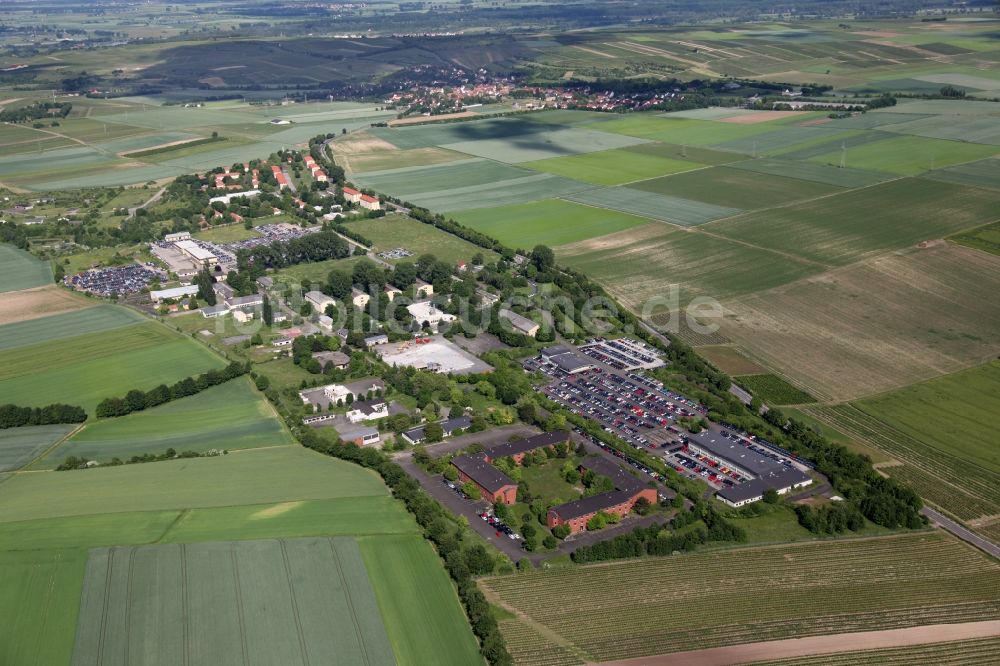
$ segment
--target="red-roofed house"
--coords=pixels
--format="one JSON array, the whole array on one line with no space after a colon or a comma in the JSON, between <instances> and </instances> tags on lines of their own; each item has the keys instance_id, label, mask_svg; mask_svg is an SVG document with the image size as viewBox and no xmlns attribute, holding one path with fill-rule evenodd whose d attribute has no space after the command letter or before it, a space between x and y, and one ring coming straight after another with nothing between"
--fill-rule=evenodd
<instances>
[{"instance_id":1,"label":"red-roofed house","mask_svg":"<svg viewBox=\"0 0 1000 666\"><path fill-rule=\"evenodd\" d=\"M361 192L352 188L344 186L342 189L343 195L346 200L350 202L356 203L360 202L362 196Z\"/></svg>"},{"instance_id":2,"label":"red-roofed house","mask_svg":"<svg viewBox=\"0 0 1000 666\"><path fill-rule=\"evenodd\" d=\"M380 202L377 198L364 194L360 195L360 203L361 207L370 210L380 210Z\"/></svg>"}]
</instances>

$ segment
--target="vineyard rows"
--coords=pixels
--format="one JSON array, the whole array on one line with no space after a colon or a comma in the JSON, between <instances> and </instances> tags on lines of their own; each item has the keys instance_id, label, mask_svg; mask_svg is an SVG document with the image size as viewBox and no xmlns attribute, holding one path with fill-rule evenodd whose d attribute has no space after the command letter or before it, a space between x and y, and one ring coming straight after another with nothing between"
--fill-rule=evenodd
<instances>
[{"instance_id":1,"label":"vineyard rows","mask_svg":"<svg viewBox=\"0 0 1000 666\"><path fill-rule=\"evenodd\" d=\"M519 610L579 647L596 661L781 638L1000 618L1000 565L947 536L925 532L885 538L740 550L527 573L482 581L505 604ZM607 630L607 618L614 618L614 631Z\"/></svg>"},{"instance_id":2,"label":"vineyard rows","mask_svg":"<svg viewBox=\"0 0 1000 666\"><path fill-rule=\"evenodd\" d=\"M809 407L804 411L848 435L867 443L899 459L905 465L885 469L886 473L911 485L924 498L964 520L997 513L1000 508L1000 474L983 469L927 445L848 405L832 407Z\"/></svg>"},{"instance_id":3,"label":"vineyard rows","mask_svg":"<svg viewBox=\"0 0 1000 666\"><path fill-rule=\"evenodd\" d=\"M520 666L574 666L584 663L570 651L564 647L551 642L527 624L517 619L507 619L499 621L499 626L509 651L515 662Z\"/></svg>"},{"instance_id":4,"label":"vineyard rows","mask_svg":"<svg viewBox=\"0 0 1000 666\"><path fill-rule=\"evenodd\" d=\"M848 652L838 654L755 662L748 666L911 666L966 666L970 664L991 664L1000 663L1000 637L988 638L893 648Z\"/></svg>"}]
</instances>

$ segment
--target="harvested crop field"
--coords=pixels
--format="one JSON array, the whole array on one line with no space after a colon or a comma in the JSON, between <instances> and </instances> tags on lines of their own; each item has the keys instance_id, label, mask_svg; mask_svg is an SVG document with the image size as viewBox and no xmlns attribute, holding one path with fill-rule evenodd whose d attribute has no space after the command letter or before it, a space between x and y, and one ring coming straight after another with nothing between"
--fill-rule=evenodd
<instances>
[{"instance_id":1,"label":"harvested crop field","mask_svg":"<svg viewBox=\"0 0 1000 666\"><path fill-rule=\"evenodd\" d=\"M856 650L821 655L752 662L752 666L884 666L888 665L903 666L966 666L970 664L984 664L1000 662L1000 637L990 637L961 640L948 640L940 642L915 644L910 646ZM950 625L950 628L961 629L962 625Z\"/></svg>"},{"instance_id":2,"label":"harvested crop field","mask_svg":"<svg viewBox=\"0 0 1000 666\"><path fill-rule=\"evenodd\" d=\"M762 249L749 247L704 234L675 229L659 224L648 224L620 232L556 247L556 253L560 261L580 270L599 282L626 306L639 313L648 299L668 297L672 284L680 287L679 306L684 307L694 295L725 299L768 289L795 281L818 272L822 268Z\"/></svg>"},{"instance_id":3,"label":"harvested crop field","mask_svg":"<svg viewBox=\"0 0 1000 666\"><path fill-rule=\"evenodd\" d=\"M529 624L580 650L592 661L630 658L696 648L856 631L871 631L923 625L1000 619L1000 564L945 534L927 532L888 537L743 549L570 568L525 572L514 576L487 578L480 582L493 602L522 615ZM605 631L608 616L616 618L615 632Z\"/></svg>"},{"instance_id":4,"label":"harvested crop field","mask_svg":"<svg viewBox=\"0 0 1000 666\"><path fill-rule=\"evenodd\" d=\"M758 111L758 112L733 115L718 119L719 122L742 124L756 124L786 118L793 118L799 116L804 116L803 112L795 111Z\"/></svg>"},{"instance_id":5,"label":"harvested crop field","mask_svg":"<svg viewBox=\"0 0 1000 666\"><path fill-rule=\"evenodd\" d=\"M334 654L347 663L392 665L395 660L357 542L347 537L122 547L90 551L87 563L72 664L108 664L124 662L244 664L250 659L261 664L306 663Z\"/></svg>"},{"instance_id":6,"label":"harvested crop field","mask_svg":"<svg viewBox=\"0 0 1000 666\"><path fill-rule=\"evenodd\" d=\"M919 179L902 179L875 186L774 209L752 213L707 225L706 230L729 238L780 251L830 265L843 265L886 250L899 249L924 241L942 238L957 231L1000 218L995 193L979 189Z\"/></svg>"},{"instance_id":7,"label":"harvested crop field","mask_svg":"<svg viewBox=\"0 0 1000 666\"><path fill-rule=\"evenodd\" d=\"M914 249L879 257L724 304L728 312L722 323L722 332L816 396L828 400L844 400L877 393L980 363L995 354L1000 340L1000 302L994 297L1000 288L1000 258L946 243L923 249Z\"/></svg>"},{"instance_id":8,"label":"harvested crop field","mask_svg":"<svg viewBox=\"0 0 1000 666\"><path fill-rule=\"evenodd\" d=\"M0 327L13 323L37 319L51 315L78 310L92 306L93 303L80 296L54 285L45 286L10 292L6 292L0 302ZM0 349L6 342L0 335Z\"/></svg>"}]
</instances>

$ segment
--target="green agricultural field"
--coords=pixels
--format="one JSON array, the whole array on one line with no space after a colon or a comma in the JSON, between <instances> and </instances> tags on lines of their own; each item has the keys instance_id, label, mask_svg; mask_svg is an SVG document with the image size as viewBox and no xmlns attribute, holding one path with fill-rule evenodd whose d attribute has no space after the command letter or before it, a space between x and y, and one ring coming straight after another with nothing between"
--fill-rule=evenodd
<instances>
[{"instance_id":1,"label":"green agricultural field","mask_svg":"<svg viewBox=\"0 0 1000 666\"><path fill-rule=\"evenodd\" d=\"M935 239L995 219L997 215L995 194L987 191L934 181L915 179L901 179L876 186L770 210L752 213L709 225L709 230L735 240L773 249L830 265L844 265L876 252L903 248L925 240Z\"/></svg>"},{"instance_id":2,"label":"green agricultural field","mask_svg":"<svg viewBox=\"0 0 1000 666\"><path fill-rule=\"evenodd\" d=\"M29 346L94 333L110 331L146 321L144 317L136 312L127 308L104 304L84 309L0 326L0 350Z\"/></svg>"},{"instance_id":3,"label":"green agricultural field","mask_svg":"<svg viewBox=\"0 0 1000 666\"><path fill-rule=\"evenodd\" d=\"M62 472L20 473L4 482L4 491L0 497L0 522L127 511L144 511L273 503L288 501L383 495L386 489L375 473L297 447L242 451L221 456Z\"/></svg>"},{"instance_id":4,"label":"green agricultural field","mask_svg":"<svg viewBox=\"0 0 1000 666\"><path fill-rule=\"evenodd\" d=\"M696 349L698 354L709 361L718 369L732 376L739 375L766 373L766 369L749 359L743 352L732 346L717 345L715 346L701 346Z\"/></svg>"},{"instance_id":5,"label":"green agricultural field","mask_svg":"<svg viewBox=\"0 0 1000 666\"><path fill-rule=\"evenodd\" d=\"M604 235L648 223L646 219L614 211L558 200L547 200L501 208L487 208L457 212L453 216L458 222L499 240L508 246L530 248L538 244L556 246Z\"/></svg>"},{"instance_id":6,"label":"green agricultural field","mask_svg":"<svg viewBox=\"0 0 1000 666\"><path fill-rule=\"evenodd\" d=\"M467 160L468 156L462 153L432 147L406 150L389 150L370 153L360 153L347 155L335 154L335 161L352 173L362 173L412 167L418 167L429 166L451 162L458 160Z\"/></svg>"},{"instance_id":7,"label":"green agricultural field","mask_svg":"<svg viewBox=\"0 0 1000 666\"><path fill-rule=\"evenodd\" d=\"M588 186L581 182L486 160L464 160L435 166L403 168L354 176L358 183L399 197L406 201L437 211L446 212L463 208L512 205L535 199L542 199L584 189Z\"/></svg>"},{"instance_id":8,"label":"green agricultural field","mask_svg":"<svg viewBox=\"0 0 1000 666\"><path fill-rule=\"evenodd\" d=\"M1000 438L995 423L1000 401L1000 361L990 363L853 403L856 407L890 427L924 443L929 447L1000 474Z\"/></svg>"},{"instance_id":9,"label":"green agricultural field","mask_svg":"<svg viewBox=\"0 0 1000 666\"><path fill-rule=\"evenodd\" d=\"M116 418L90 423L48 455L38 466L52 469L69 456L106 463L115 457L126 460L135 455L162 453L171 448L178 452L193 451L200 453L211 450L234 450L289 445L293 443L291 436L280 424L269 405L251 385L249 378L242 377L208 389L198 394L170 402L151 409Z\"/></svg>"},{"instance_id":10,"label":"green agricultural field","mask_svg":"<svg viewBox=\"0 0 1000 666\"><path fill-rule=\"evenodd\" d=\"M915 175L933 169L982 159L998 154L1000 148L994 146L912 136L902 136L849 148L847 152L846 162L849 167L867 170L882 171L903 175ZM809 159L813 162L835 166L841 163L842 154L839 148Z\"/></svg>"},{"instance_id":11,"label":"green agricultural field","mask_svg":"<svg viewBox=\"0 0 1000 666\"><path fill-rule=\"evenodd\" d=\"M489 599L506 610L519 613L523 621L553 642L571 646L591 662L631 658L705 647L856 631L869 631L933 624L997 619L1000 615L1000 564L945 534L924 532L889 537L740 549L620 562L614 564L529 571L513 576L486 578L480 582ZM617 619L615 632L606 631L609 616Z\"/></svg>"},{"instance_id":12,"label":"green agricultural field","mask_svg":"<svg viewBox=\"0 0 1000 666\"><path fill-rule=\"evenodd\" d=\"M587 190L564 196L569 201L618 211L684 226L693 226L735 215L743 211L737 209L719 206L684 198L642 191L626 187L607 187Z\"/></svg>"},{"instance_id":13,"label":"green agricultural field","mask_svg":"<svg viewBox=\"0 0 1000 666\"><path fill-rule=\"evenodd\" d=\"M922 177L966 185L996 189L1000 189L1000 159L987 159L979 161L966 163L943 169L936 170L925 173Z\"/></svg>"},{"instance_id":14,"label":"green agricultural field","mask_svg":"<svg viewBox=\"0 0 1000 666\"><path fill-rule=\"evenodd\" d=\"M148 323L118 329L112 332L91 333L71 338L0 351L0 404L11 402L25 406L40 406L56 402L81 405L90 413L104 397L123 395L132 388L147 390L163 383L170 383L225 365L220 358L205 348L181 337L159 324Z\"/></svg>"},{"instance_id":15,"label":"green agricultural field","mask_svg":"<svg viewBox=\"0 0 1000 666\"><path fill-rule=\"evenodd\" d=\"M971 473L972 468L968 462L928 446L925 442L908 436L846 403L838 406L812 406L803 408L806 413L825 424L835 428L863 446L874 448L895 460L896 464L882 468L884 473L909 485L927 502L962 521L968 521L995 516L1000 510L1000 475L981 468Z\"/></svg>"},{"instance_id":16,"label":"green agricultural field","mask_svg":"<svg viewBox=\"0 0 1000 666\"><path fill-rule=\"evenodd\" d=\"M51 269L48 263L41 261L24 251L7 244L0 244L0 293L25 289L36 287L51 283L53 279Z\"/></svg>"},{"instance_id":17,"label":"green agricultural field","mask_svg":"<svg viewBox=\"0 0 1000 666\"><path fill-rule=\"evenodd\" d=\"M950 240L963 245L985 251L994 254L1000 255L1000 222L995 222L990 224L974 229L949 237Z\"/></svg>"},{"instance_id":18,"label":"green agricultural field","mask_svg":"<svg viewBox=\"0 0 1000 666\"><path fill-rule=\"evenodd\" d=\"M770 207L798 200L815 198L842 191L842 188L809 181L755 173L751 171L720 167L706 169L648 180L628 185L633 189L691 199L725 207L751 209Z\"/></svg>"},{"instance_id":19,"label":"green agricultural field","mask_svg":"<svg viewBox=\"0 0 1000 666\"><path fill-rule=\"evenodd\" d=\"M338 537L178 545L141 546L90 551L87 562L72 664L110 664L123 654L127 662L243 664L249 655L261 663L309 662L333 655L347 663L394 664L395 659L357 543L349 537Z\"/></svg>"},{"instance_id":20,"label":"green agricultural field","mask_svg":"<svg viewBox=\"0 0 1000 666\"><path fill-rule=\"evenodd\" d=\"M800 404L816 402L812 396L790 384L781 377L771 374L753 374L734 377L735 381L741 386L749 391L756 397L760 398L765 404L774 405L783 405Z\"/></svg>"},{"instance_id":21,"label":"green agricultural field","mask_svg":"<svg viewBox=\"0 0 1000 666\"><path fill-rule=\"evenodd\" d=\"M68 424L58 425L30 426L0 430L0 472L6 472L19 469L33 460L51 446L71 432L77 426Z\"/></svg>"},{"instance_id":22,"label":"green agricultural field","mask_svg":"<svg viewBox=\"0 0 1000 666\"><path fill-rule=\"evenodd\" d=\"M856 131L833 128L821 126L795 127L784 126L776 129L772 126L770 131L711 144L714 149L735 152L754 156L782 154L836 142L850 138L856 135Z\"/></svg>"},{"instance_id":23,"label":"green agricultural field","mask_svg":"<svg viewBox=\"0 0 1000 666\"><path fill-rule=\"evenodd\" d=\"M0 552L0 663L13 665L26 664L70 664L86 555L85 551L30 551Z\"/></svg>"},{"instance_id":24,"label":"green agricultural field","mask_svg":"<svg viewBox=\"0 0 1000 666\"><path fill-rule=\"evenodd\" d=\"M384 537L360 537L358 542L399 666L422 666L426 664L481 664L482 660L474 636L466 629L468 623L453 587L430 545L422 537L401 535Z\"/></svg>"},{"instance_id":25,"label":"green agricultural field","mask_svg":"<svg viewBox=\"0 0 1000 666\"><path fill-rule=\"evenodd\" d=\"M754 160L748 160L731 165L732 167L769 175L784 177L848 188L866 187L890 180L894 177L886 174L836 166L825 165L775 158L762 158Z\"/></svg>"},{"instance_id":26,"label":"green agricultural field","mask_svg":"<svg viewBox=\"0 0 1000 666\"><path fill-rule=\"evenodd\" d=\"M669 118L654 114L634 113L615 120L599 124L602 132L615 132L644 139L681 145L702 146L712 146L774 131L776 128L773 122L750 124L730 123L680 118Z\"/></svg>"},{"instance_id":27,"label":"green agricultural field","mask_svg":"<svg viewBox=\"0 0 1000 666\"><path fill-rule=\"evenodd\" d=\"M413 257L408 258L403 261L413 261L423 253L433 253L438 259L451 263L470 260L475 254L480 253L489 261L495 254L437 228L403 216L392 215L379 218L350 222L346 225L372 241L376 252L402 247L414 253Z\"/></svg>"},{"instance_id":28,"label":"green agricultural field","mask_svg":"<svg viewBox=\"0 0 1000 666\"><path fill-rule=\"evenodd\" d=\"M746 161L749 157L739 154L719 151L693 146L655 142L651 142L623 148L627 152L666 158L672 161L689 162L697 166L707 165L714 166L725 164L731 164Z\"/></svg>"},{"instance_id":29,"label":"green agricultural field","mask_svg":"<svg viewBox=\"0 0 1000 666\"><path fill-rule=\"evenodd\" d=\"M650 224L601 237L557 247L556 252L561 261L598 281L626 306L640 311L649 298L668 299L671 285L679 284L680 292L678 303L671 307L684 306L697 295L721 299L762 291L818 273L819 268L766 250L739 245L713 236L676 230L656 224Z\"/></svg>"},{"instance_id":30,"label":"green agricultural field","mask_svg":"<svg viewBox=\"0 0 1000 666\"><path fill-rule=\"evenodd\" d=\"M645 153L633 152L627 149L612 150L524 163L524 167L599 185L617 185L700 168L699 165L688 161L676 160Z\"/></svg>"}]
</instances>

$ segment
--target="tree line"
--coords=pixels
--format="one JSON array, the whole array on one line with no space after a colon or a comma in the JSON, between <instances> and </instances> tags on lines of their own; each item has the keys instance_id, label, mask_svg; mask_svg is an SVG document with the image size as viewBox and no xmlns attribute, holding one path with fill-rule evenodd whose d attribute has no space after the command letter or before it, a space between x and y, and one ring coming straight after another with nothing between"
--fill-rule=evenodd
<instances>
[{"instance_id":1,"label":"tree line","mask_svg":"<svg viewBox=\"0 0 1000 666\"><path fill-rule=\"evenodd\" d=\"M575 563L585 563L636 557L647 555L658 556L669 555L675 552L688 552L696 550L699 545L711 542L744 542L747 538L744 530L728 522L709 505L699 502L690 511L678 513L669 523L675 531L701 520L704 525L680 534L667 532L663 525L655 524L648 527L638 527L631 532L588 546L580 546L570 556Z\"/></svg>"},{"instance_id":2,"label":"tree line","mask_svg":"<svg viewBox=\"0 0 1000 666\"><path fill-rule=\"evenodd\" d=\"M298 436L303 445L330 456L350 461L378 472L392 491L394 497L402 501L423 529L426 537L432 541L457 587L459 596L474 632L479 640L481 654L491 666L507 666L513 663L486 598L478 588L473 577L492 572L495 562L489 551L480 544L470 544L461 525L435 500L420 488L419 483L412 478L398 465L379 450L340 443L328 443L312 430L306 429Z\"/></svg>"},{"instance_id":3,"label":"tree line","mask_svg":"<svg viewBox=\"0 0 1000 666\"><path fill-rule=\"evenodd\" d=\"M41 407L22 407L12 404L0 405L0 429L30 426L72 423L81 423L87 419L87 415L83 407L56 403Z\"/></svg>"},{"instance_id":4,"label":"tree line","mask_svg":"<svg viewBox=\"0 0 1000 666\"><path fill-rule=\"evenodd\" d=\"M170 386L162 384L148 391L135 389L128 391L124 397L109 397L101 401L96 408L96 417L102 418L120 417L136 411L140 411L177 399L196 394L212 386L224 383L249 372L249 364L233 362L219 370L210 370L194 378L187 377Z\"/></svg>"},{"instance_id":5,"label":"tree line","mask_svg":"<svg viewBox=\"0 0 1000 666\"><path fill-rule=\"evenodd\" d=\"M46 118L50 118L56 116L64 118L69 114L72 108L72 104L67 102L63 103L45 102L36 102L36 103L19 108L0 111L0 122L6 122L15 123Z\"/></svg>"},{"instance_id":6,"label":"tree line","mask_svg":"<svg viewBox=\"0 0 1000 666\"><path fill-rule=\"evenodd\" d=\"M310 263L333 259L347 258L350 254L350 245L333 231L321 231L316 233L291 239L287 241L276 241L267 245L260 245L250 249L241 249L237 251L237 262L241 271L246 269L251 265L262 268L282 268L302 263Z\"/></svg>"}]
</instances>

